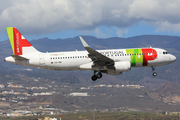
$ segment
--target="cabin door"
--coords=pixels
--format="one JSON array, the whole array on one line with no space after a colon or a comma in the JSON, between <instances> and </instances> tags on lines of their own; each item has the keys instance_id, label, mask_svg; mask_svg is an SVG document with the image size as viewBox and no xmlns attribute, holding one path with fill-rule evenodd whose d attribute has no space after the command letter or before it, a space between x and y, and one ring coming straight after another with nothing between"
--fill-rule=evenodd
<instances>
[{"instance_id":1,"label":"cabin door","mask_svg":"<svg viewBox=\"0 0 180 120\"><path fill-rule=\"evenodd\" d=\"M45 62L44 55L42 54L40 54L39 59L39 65L41 66L45 66Z\"/></svg>"}]
</instances>

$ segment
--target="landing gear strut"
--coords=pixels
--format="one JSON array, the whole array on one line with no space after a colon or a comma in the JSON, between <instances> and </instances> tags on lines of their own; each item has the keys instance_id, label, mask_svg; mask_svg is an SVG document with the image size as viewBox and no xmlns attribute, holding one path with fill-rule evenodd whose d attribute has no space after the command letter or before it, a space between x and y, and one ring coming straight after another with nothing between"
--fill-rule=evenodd
<instances>
[{"instance_id":1,"label":"landing gear strut","mask_svg":"<svg viewBox=\"0 0 180 120\"><path fill-rule=\"evenodd\" d=\"M157 77L157 73L153 71L155 71L155 70L154 66L151 66L153 73L154 78L156 75Z\"/></svg>"},{"instance_id":2,"label":"landing gear strut","mask_svg":"<svg viewBox=\"0 0 180 120\"><path fill-rule=\"evenodd\" d=\"M96 81L98 79L102 78L102 75L99 71L96 75L96 71L94 71L94 75L90 78L94 81Z\"/></svg>"}]
</instances>

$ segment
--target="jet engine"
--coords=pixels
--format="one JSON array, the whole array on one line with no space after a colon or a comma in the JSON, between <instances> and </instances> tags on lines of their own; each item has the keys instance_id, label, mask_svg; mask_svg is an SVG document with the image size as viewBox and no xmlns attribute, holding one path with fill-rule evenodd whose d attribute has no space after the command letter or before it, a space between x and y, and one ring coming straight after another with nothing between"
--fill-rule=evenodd
<instances>
[{"instance_id":1,"label":"jet engine","mask_svg":"<svg viewBox=\"0 0 180 120\"><path fill-rule=\"evenodd\" d=\"M113 67L108 67L110 68L106 71L104 72L107 73L109 75L121 75L123 71L124 72L132 70L131 69L131 63L128 61L122 61L118 62L115 62Z\"/></svg>"},{"instance_id":2,"label":"jet engine","mask_svg":"<svg viewBox=\"0 0 180 120\"><path fill-rule=\"evenodd\" d=\"M130 71L131 69L131 65L130 61L122 61L118 62L115 62L114 67L115 67L115 71L122 72Z\"/></svg>"}]
</instances>

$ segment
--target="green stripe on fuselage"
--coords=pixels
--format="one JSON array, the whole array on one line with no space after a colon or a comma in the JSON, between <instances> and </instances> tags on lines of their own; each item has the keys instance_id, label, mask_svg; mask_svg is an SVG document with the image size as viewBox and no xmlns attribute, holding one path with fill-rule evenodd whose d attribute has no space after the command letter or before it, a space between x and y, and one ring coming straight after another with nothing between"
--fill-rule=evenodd
<instances>
[{"instance_id":1,"label":"green stripe on fuselage","mask_svg":"<svg viewBox=\"0 0 180 120\"><path fill-rule=\"evenodd\" d=\"M139 63L142 65L143 61L142 49L126 49L126 54L131 54L130 58L131 56L131 66L136 66L138 62Z\"/></svg>"}]
</instances>

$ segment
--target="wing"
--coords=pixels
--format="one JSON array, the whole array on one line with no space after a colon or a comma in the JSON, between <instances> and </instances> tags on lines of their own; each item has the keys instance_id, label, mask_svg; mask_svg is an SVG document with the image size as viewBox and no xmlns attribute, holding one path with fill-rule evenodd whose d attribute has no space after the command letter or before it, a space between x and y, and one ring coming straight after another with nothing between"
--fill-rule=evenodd
<instances>
[{"instance_id":1,"label":"wing","mask_svg":"<svg viewBox=\"0 0 180 120\"><path fill-rule=\"evenodd\" d=\"M92 60L95 64L101 65L103 66L106 65L104 66L110 65L114 63L114 60L111 59L107 57L95 50L90 47L80 35L79 37L84 47L88 52L89 54L88 55Z\"/></svg>"}]
</instances>

